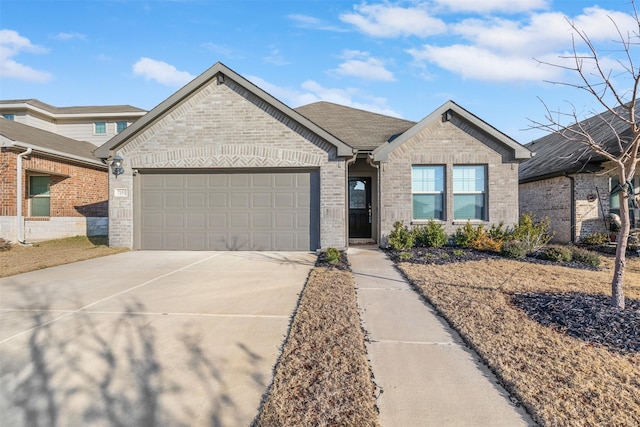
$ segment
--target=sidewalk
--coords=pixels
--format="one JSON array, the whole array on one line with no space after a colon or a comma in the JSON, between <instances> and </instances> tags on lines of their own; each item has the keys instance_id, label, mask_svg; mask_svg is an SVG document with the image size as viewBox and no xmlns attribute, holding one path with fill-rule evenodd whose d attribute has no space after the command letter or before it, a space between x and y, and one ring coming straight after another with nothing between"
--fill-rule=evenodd
<instances>
[{"instance_id":1,"label":"sidewalk","mask_svg":"<svg viewBox=\"0 0 640 427\"><path fill-rule=\"evenodd\" d=\"M493 375L479 360L478 356L466 347L458 335L410 287L383 252L374 247L350 247L347 253L355 279L359 305L364 327L370 340L367 347L373 373L380 395L377 402L380 412L380 421L383 427L398 426L505 426L509 427L535 425L525 411L513 405L504 389L497 383Z\"/></svg>"}]
</instances>

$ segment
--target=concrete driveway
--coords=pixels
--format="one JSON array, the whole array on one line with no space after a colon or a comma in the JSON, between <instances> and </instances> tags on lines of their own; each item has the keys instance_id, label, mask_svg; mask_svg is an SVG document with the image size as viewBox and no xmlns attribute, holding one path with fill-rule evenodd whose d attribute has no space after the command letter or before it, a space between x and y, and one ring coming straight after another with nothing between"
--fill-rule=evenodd
<instances>
[{"instance_id":1,"label":"concrete driveway","mask_svg":"<svg viewBox=\"0 0 640 427\"><path fill-rule=\"evenodd\" d=\"M162 252L134 251L0 279L0 425L23 426L237 426L250 424L257 413L261 398L270 383L274 366L300 292L316 257L308 253L218 252Z\"/></svg>"}]
</instances>

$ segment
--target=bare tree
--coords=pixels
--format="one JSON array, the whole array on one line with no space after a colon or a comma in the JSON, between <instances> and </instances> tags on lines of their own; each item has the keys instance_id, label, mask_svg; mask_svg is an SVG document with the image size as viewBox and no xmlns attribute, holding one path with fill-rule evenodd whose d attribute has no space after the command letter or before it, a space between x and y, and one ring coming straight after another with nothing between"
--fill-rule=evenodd
<instances>
[{"instance_id":1,"label":"bare tree","mask_svg":"<svg viewBox=\"0 0 640 427\"><path fill-rule=\"evenodd\" d=\"M615 41L619 46L615 54L616 60L612 63L604 53L606 51L597 47L585 32L580 30L573 21L567 20L573 32L572 39L572 53L568 56L560 57L562 64L555 64L541 61L537 63L555 67L575 73L578 77L576 82L549 82L556 84L567 86L589 93L605 111L594 115L590 120L580 121L575 107L568 113L552 111L545 105L546 114L544 123L532 120L534 128L550 131L560 135L567 140L579 143L588 147L595 157L613 162L620 185L619 194L621 227L618 233L614 273L612 281L612 305L621 309L625 308L624 289L624 277L626 261L626 252L630 230L629 197L633 197L631 184L638 165L640 144L640 111L636 110L639 102L640 68L633 60L640 60L640 20L634 0L631 4L635 21L633 29L624 31L613 18L609 18L619 37ZM593 132L594 124L598 124L599 132ZM578 49L584 49L587 53L580 53Z\"/></svg>"}]
</instances>

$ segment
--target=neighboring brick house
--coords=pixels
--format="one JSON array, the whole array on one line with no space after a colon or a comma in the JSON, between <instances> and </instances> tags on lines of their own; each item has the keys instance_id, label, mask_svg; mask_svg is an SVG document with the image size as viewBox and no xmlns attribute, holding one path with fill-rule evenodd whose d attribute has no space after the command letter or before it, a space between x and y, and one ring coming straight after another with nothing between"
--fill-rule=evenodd
<instances>
[{"instance_id":1,"label":"neighboring brick house","mask_svg":"<svg viewBox=\"0 0 640 427\"><path fill-rule=\"evenodd\" d=\"M618 183L615 165L598 155L585 145L567 139L560 134L554 133L525 145L536 155L520 165L520 193L519 208L521 213L533 213L539 218L548 217L555 241L562 243L576 242L592 233L611 233L610 213L619 214L619 202L617 193L612 193ZM630 128L622 122L614 120L612 113L606 112L587 119L575 125L589 132L597 142L606 145L611 152L616 152L617 140L616 133L624 141L630 138ZM640 227L640 210L632 207L630 211L633 229ZM640 197L640 171L636 171L636 175L632 181L636 194L636 198Z\"/></svg>"},{"instance_id":2,"label":"neighboring brick house","mask_svg":"<svg viewBox=\"0 0 640 427\"><path fill-rule=\"evenodd\" d=\"M312 250L331 247L343 248L352 243L375 242L383 246L395 220L413 225L426 223L431 217L444 225L448 233L470 220L477 224L516 223L518 219L518 163L530 156L530 151L451 101L417 123L323 102L291 109L222 64L217 63L95 151L97 156L109 162L116 156L123 158L124 173L109 176L109 244L139 249L220 250Z\"/></svg>"},{"instance_id":3,"label":"neighboring brick house","mask_svg":"<svg viewBox=\"0 0 640 427\"><path fill-rule=\"evenodd\" d=\"M0 237L13 241L27 242L79 235L106 235L108 224L108 167L93 155L94 145L88 142L79 141L0 117Z\"/></svg>"},{"instance_id":4,"label":"neighboring brick house","mask_svg":"<svg viewBox=\"0 0 640 427\"><path fill-rule=\"evenodd\" d=\"M0 115L1 117L77 140L90 142L97 146L102 144L123 130L144 115L146 111L129 105L56 107L34 99L27 99L23 100L0 100Z\"/></svg>"}]
</instances>

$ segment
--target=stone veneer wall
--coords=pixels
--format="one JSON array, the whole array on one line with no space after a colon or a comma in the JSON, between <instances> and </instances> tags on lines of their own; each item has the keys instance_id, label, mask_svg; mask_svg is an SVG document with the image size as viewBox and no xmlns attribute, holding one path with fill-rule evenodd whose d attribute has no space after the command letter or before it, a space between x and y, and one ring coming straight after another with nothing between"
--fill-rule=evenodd
<instances>
[{"instance_id":1,"label":"stone veneer wall","mask_svg":"<svg viewBox=\"0 0 640 427\"><path fill-rule=\"evenodd\" d=\"M111 245L134 248L134 170L148 168L295 168L320 169L320 244L322 248L333 247L344 248L346 244L346 175L344 159L339 158L335 147L306 129L241 86L226 78L224 84L218 84L213 80L132 139L119 153L124 158L125 174L118 177L110 176L110 213L109 236Z\"/></svg>"},{"instance_id":2,"label":"stone veneer wall","mask_svg":"<svg viewBox=\"0 0 640 427\"><path fill-rule=\"evenodd\" d=\"M453 219L452 169L454 165L474 164L479 165L487 165L487 189L488 217L484 224L496 224L503 220L508 227L518 222L518 163L511 159L510 151L490 139L484 134L454 116L450 122L434 121L390 153L388 162L381 162L381 246L386 245L386 237L393 228L395 221L402 221L406 224L418 225L427 221L412 221L411 165L445 165L445 220L441 222L447 233L451 234L467 222Z\"/></svg>"}]
</instances>

